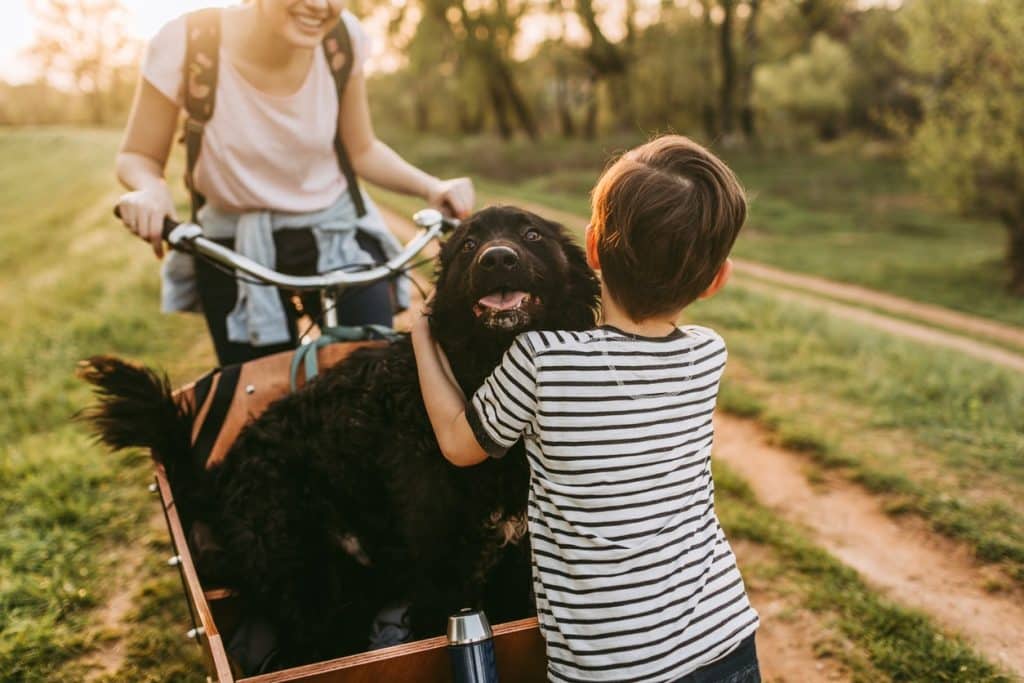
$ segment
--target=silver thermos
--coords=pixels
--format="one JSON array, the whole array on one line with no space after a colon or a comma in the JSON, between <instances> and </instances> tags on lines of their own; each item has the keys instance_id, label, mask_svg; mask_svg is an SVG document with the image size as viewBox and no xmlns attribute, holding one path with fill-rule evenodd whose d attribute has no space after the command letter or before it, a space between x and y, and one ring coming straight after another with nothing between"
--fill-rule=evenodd
<instances>
[{"instance_id":1,"label":"silver thermos","mask_svg":"<svg viewBox=\"0 0 1024 683\"><path fill-rule=\"evenodd\" d=\"M481 611L466 608L449 617L447 634L448 648L452 665L454 683L498 683L497 667L491 629L485 614Z\"/></svg>"}]
</instances>

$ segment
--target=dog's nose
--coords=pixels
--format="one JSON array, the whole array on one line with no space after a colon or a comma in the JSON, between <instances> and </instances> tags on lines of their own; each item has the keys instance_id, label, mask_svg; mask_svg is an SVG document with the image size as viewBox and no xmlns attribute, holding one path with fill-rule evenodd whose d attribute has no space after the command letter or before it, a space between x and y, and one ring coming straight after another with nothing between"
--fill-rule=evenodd
<instances>
[{"instance_id":1,"label":"dog's nose","mask_svg":"<svg viewBox=\"0 0 1024 683\"><path fill-rule=\"evenodd\" d=\"M480 255L478 261L481 268L486 271L503 270L515 270L519 264L519 256L513 249L507 246L498 245L487 248Z\"/></svg>"}]
</instances>

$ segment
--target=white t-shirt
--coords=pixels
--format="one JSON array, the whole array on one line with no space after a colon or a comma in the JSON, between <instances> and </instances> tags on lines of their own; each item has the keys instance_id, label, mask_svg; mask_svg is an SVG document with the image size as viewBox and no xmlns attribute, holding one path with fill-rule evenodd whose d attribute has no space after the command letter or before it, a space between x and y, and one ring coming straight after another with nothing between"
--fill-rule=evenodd
<instances>
[{"instance_id":1,"label":"white t-shirt","mask_svg":"<svg viewBox=\"0 0 1024 683\"><path fill-rule=\"evenodd\" d=\"M348 186L339 168L333 144L337 128L339 104L335 84L322 48L317 47L309 74L297 92L286 96L267 95L254 87L237 71L222 43L220 53L215 112L205 129L202 148L195 173L196 186L212 206L229 211L269 210L293 213L321 211L333 203ZM167 23L150 42L142 67L142 78L183 108L183 74L186 46L186 15ZM356 17L346 10L341 14L352 40L354 61L352 75L360 74L369 51L369 40Z\"/></svg>"},{"instance_id":2,"label":"white t-shirt","mask_svg":"<svg viewBox=\"0 0 1024 683\"><path fill-rule=\"evenodd\" d=\"M674 681L729 654L758 628L758 615L750 605L733 555L715 513L710 461L713 436L712 416L727 352L722 338L710 329L689 325L664 338L638 337L607 327L581 332L530 332L518 337L498 367L475 394L467 418L483 448L496 458L522 437L531 471L528 507L538 619L546 643L549 679L556 681Z\"/></svg>"}]
</instances>

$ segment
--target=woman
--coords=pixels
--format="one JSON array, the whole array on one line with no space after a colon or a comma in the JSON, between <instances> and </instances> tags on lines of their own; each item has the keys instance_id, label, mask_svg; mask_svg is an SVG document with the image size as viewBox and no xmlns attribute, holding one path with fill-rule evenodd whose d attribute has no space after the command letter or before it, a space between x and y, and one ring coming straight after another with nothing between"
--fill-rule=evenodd
<instances>
[{"instance_id":1,"label":"woman","mask_svg":"<svg viewBox=\"0 0 1024 683\"><path fill-rule=\"evenodd\" d=\"M339 133L355 174L385 189L422 198L431 205L464 217L473 209L474 191L469 179L440 180L412 166L376 138L370 120L363 69L369 39L342 0L255 0L212 15L220 31L214 114L205 125L191 186L205 201L197 216L207 235L279 270L301 274L380 262L400 248L366 195L351 193L333 143ZM129 121L116 164L119 179L130 191L118 203L123 223L162 256L161 230L164 216L177 217L163 172L187 92L195 98L195 83L185 83L187 36L196 30L185 16L166 24L149 45ZM163 310L203 310L220 364L236 363L296 346L297 340L295 307L287 294L230 277L201 260L173 251L163 265ZM337 305L342 324L390 324L393 310L389 284L381 283L346 296ZM351 42L351 63L343 89L336 88L337 64L329 65L324 38L334 34L340 16ZM398 291L400 305L408 292Z\"/></svg>"}]
</instances>

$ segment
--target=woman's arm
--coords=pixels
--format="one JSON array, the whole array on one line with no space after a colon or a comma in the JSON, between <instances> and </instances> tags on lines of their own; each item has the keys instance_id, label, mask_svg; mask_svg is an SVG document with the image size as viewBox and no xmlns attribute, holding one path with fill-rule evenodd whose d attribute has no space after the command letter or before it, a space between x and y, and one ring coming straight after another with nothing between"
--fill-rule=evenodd
<instances>
[{"instance_id":1,"label":"woman's arm","mask_svg":"<svg viewBox=\"0 0 1024 683\"><path fill-rule=\"evenodd\" d=\"M376 185L399 193L421 197L431 205L442 209L446 208L461 219L473 211L475 200L472 182L467 178L441 180L424 172L407 162L383 142L376 138L371 122L364 74L359 72L351 75L341 102L340 131L348 153L359 176Z\"/></svg>"},{"instance_id":2,"label":"woman's arm","mask_svg":"<svg viewBox=\"0 0 1024 683\"><path fill-rule=\"evenodd\" d=\"M177 218L172 196L164 178L164 171L180 113L178 106L145 80L140 78L123 140L116 159L116 172L121 183L131 191L120 198L118 205L123 223L143 239L149 241L158 257L163 255L162 232L164 216Z\"/></svg>"},{"instance_id":3,"label":"woman's arm","mask_svg":"<svg viewBox=\"0 0 1024 683\"><path fill-rule=\"evenodd\" d=\"M430 331L428 318L421 316L412 326L412 340L421 390L429 418L442 453L449 462L460 467L474 465L486 460L488 456L477 440L467 419L465 398L454 377L443 353L435 342Z\"/></svg>"}]
</instances>

